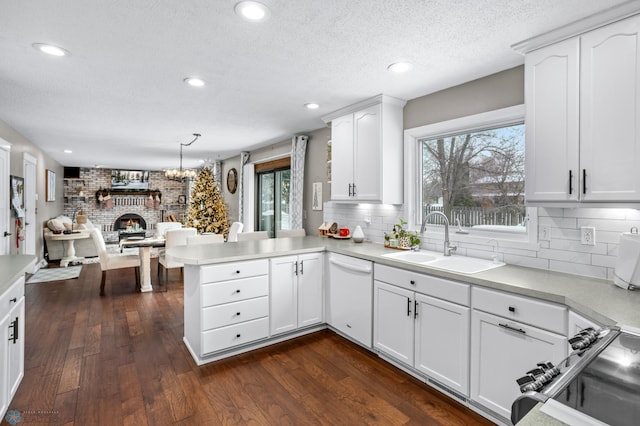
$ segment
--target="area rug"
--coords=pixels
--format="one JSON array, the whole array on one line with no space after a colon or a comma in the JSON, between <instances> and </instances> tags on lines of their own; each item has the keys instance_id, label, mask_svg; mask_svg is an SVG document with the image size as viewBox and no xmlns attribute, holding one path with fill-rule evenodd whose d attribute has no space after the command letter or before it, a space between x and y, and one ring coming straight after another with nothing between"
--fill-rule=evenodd
<instances>
[{"instance_id":1,"label":"area rug","mask_svg":"<svg viewBox=\"0 0 640 426\"><path fill-rule=\"evenodd\" d=\"M27 282L27 284L73 279L78 278L82 269L82 266L71 266L73 267L59 268L53 268L39 269Z\"/></svg>"}]
</instances>

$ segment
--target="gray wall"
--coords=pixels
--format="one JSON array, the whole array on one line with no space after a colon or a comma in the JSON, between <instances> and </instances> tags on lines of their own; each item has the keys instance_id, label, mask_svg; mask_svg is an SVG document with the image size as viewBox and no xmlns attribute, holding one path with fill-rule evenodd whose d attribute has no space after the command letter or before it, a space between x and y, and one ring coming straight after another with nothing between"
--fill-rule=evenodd
<instances>
[{"instance_id":1,"label":"gray wall","mask_svg":"<svg viewBox=\"0 0 640 426\"><path fill-rule=\"evenodd\" d=\"M519 66L492 75L408 101L404 109L404 128L408 129L434 123L498 109L516 105L524 104L524 66Z\"/></svg>"},{"instance_id":2,"label":"gray wall","mask_svg":"<svg viewBox=\"0 0 640 426\"><path fill-rule=\"evenodd\" d=\"M29 153L37 159L36 180L36 191L38 198L36 205L36 254L39 260L43 258L43 226L47 220L62 213L63 209L63 167L2 120L0 120L0 137L11 143L10 166L10 174L16 176L23 177L23 153ZM47 169L53 170L56 174L56 202L45 202L45 174ZM10 254L18 253L14 238L10 245ZM15 235L14 221L11 220L11 232Z\"/></svg>"}]
</instances>

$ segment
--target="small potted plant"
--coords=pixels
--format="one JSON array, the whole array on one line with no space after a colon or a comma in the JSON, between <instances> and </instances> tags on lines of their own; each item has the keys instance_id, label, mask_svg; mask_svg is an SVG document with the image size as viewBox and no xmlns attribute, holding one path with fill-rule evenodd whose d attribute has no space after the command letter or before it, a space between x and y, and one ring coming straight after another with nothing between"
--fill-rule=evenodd
<instances>
[{"instance_id":1,"label":"small potted plant","mask_svg":"<svg viewBox=\"0 0 640 426\"><path fill-rule=\"evenodd\" d=\"M395 224L391 233L389 234L385 233L384 236L385 242L385 246L398 247L405 249L407 249L420 245L420 239L417 231L409 231L404 228L408 224L404 219L400 218L399 223Z\"/></svg>"}]
</instances>

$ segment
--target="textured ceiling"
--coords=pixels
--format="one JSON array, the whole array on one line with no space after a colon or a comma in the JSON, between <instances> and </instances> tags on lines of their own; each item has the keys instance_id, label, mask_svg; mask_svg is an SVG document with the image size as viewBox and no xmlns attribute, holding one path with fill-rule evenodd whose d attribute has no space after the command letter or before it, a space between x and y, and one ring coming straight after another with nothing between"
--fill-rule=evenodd
<instances>
[{"instance_id":1,"label":"textured ceiling","mask_svg":"<svg viewBox=\"0 0 640 426\"><path fill-rule=\"evenodd\" d=\"M236 0L0 0L0 118L63 165L73 166L160 169L178 166L179 144L191 141L193 132L203 134L197 142L184 149L184 167L197 167L199 159L225 159L245 149L253 149L325 126L319 117L355 102L382 93L408 100L522 64L523 57L510 49L510 45L626 1L611 0L262 0L272 10L269 21L249 24L233 13ZM52 43L71 51L71 56L63 58L50 57L32 48L32 43ZM385 67L402 59L414 63L413 72L393 76ZM200 76L208 85L198 90L182 83L187 76ZM302 106L308 102L319 102L321 108L309 111Z\"/></svg>"}]
</instances>

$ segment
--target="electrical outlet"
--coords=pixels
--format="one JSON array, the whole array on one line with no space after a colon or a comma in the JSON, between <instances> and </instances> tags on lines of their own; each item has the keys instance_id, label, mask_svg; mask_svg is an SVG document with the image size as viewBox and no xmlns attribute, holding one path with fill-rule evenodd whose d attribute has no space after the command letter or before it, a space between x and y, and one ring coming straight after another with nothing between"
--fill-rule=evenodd
<instances>
[{"instance_id":1,"label":"electrical outlet","mask_svg":"<svg viewBox=\"0 0 640 426\"><path fill-rule=\"evenodd\" d=\"M581 244L586 245L595 245L595 227L581 227Z\"/></svg>"},{"instance_id":2,"label":"electrical outlet","mask_svg":"<svg viewBox=\"0 0 640 426\"><path fill-rule=\"evenodd\" d=\"M543 225L541 226L540 227L540 240L547 241L551 240L551 227L547 225Z\"/></svg>"}]
</instances>

